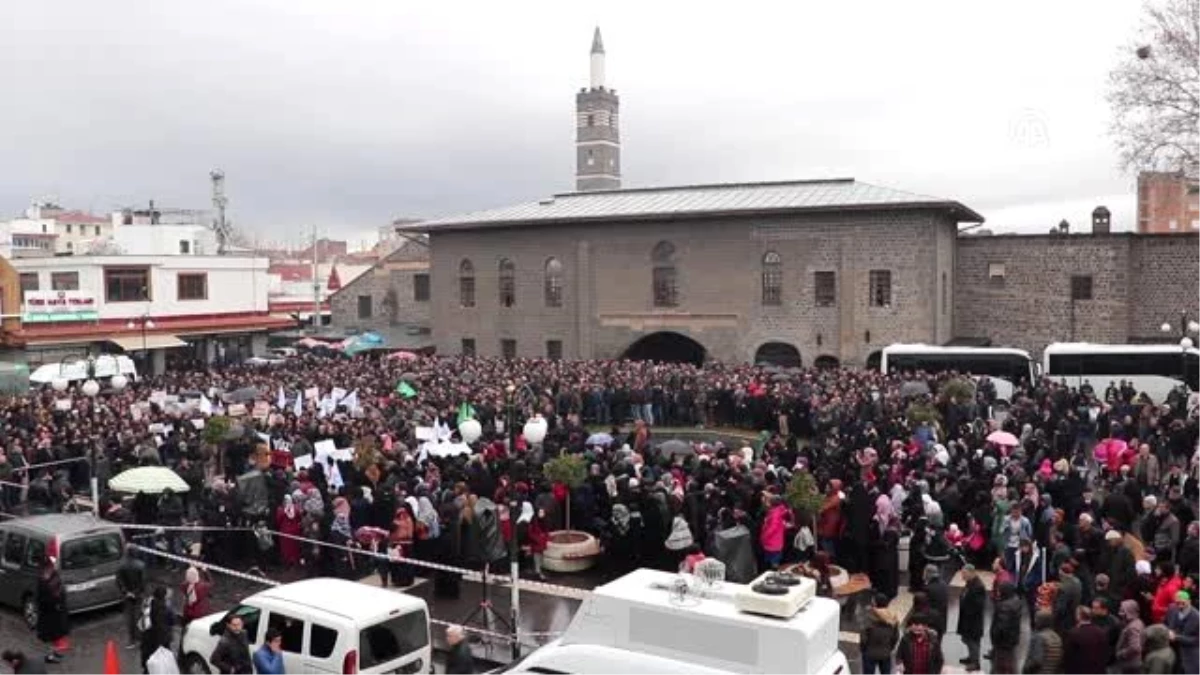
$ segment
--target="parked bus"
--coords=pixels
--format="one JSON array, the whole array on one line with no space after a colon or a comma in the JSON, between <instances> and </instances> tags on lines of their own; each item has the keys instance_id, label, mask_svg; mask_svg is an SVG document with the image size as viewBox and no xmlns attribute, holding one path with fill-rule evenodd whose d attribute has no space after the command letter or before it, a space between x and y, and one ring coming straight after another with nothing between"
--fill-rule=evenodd
<instances>
[{"instance_id":1,"label":"parked bus","mask_svg":"<svg viewBox=\"0 0 1200 675\"><path fill-rule=\"evenodd\" d=\"M1144 393L1156 404L1165 401L1170 391L1185 384L1190 394L1200 390L1200 349L1176 345L1117 345L1082 343L1054 343L1045 348L1043 358L1043 373L1057 381L1065 381L1068 386L1079 388L1085 382L1090 384L1097 396L1102 397L1110 383L1119 386L1122 380L1129 382L1137 392Z\"/></svg>"},{"instance_id":2,"label":"parked bus","mask_svg":"<svg viewBox=\"0 0 1200 675\"><path fill-rule=\"evenodd\" d=\"M884 374L919 370L931 373L954 371L976 377L987 376L995 386L997 400L1011 401L1015 387L1019 382L1032 383L1036 377L1035 362L1027 351L1011 348L975 347L947 347L919 344L892 344L882 351L880 369Z\"/></svg>"}]
</instances>

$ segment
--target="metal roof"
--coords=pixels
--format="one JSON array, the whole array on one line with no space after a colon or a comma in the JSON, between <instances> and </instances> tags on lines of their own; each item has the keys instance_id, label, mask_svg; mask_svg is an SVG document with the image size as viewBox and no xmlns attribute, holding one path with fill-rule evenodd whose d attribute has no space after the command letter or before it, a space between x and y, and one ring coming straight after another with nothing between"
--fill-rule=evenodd
<instances>
[{"instance_id":1,"label":"metal roof","mask_svg":"<svg viewBox=\"0 0 1200 675\"><path fill-rule=\"evenodd\" d=\"M557 194L548 199L419 222L406 229L425 231L468 229L513 225L529 225L568 222L668 219L678 217L706 217L800 211L827 211L888 208L899 209L930 208L950 211L961 222L983 222L982 216L956 201L907 192L857 181L852 178L826 180L725 184L607 190Z\"/></svg>"}]
</instances>

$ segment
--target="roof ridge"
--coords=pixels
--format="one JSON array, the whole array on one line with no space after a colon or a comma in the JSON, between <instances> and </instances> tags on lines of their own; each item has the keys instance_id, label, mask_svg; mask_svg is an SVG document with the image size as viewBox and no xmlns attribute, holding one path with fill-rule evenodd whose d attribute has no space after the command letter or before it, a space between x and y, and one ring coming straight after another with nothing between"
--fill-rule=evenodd
<instances>
[{"instance_id":1,"label":"roof ridge","mask_svg":"<svg viewBox=\"0 0 1200 675\"><path fill-rule=\"evenodd\" d=\"M623 194L708 189L732 189L754 187L797 186L801 185L863 183L852 177L834 177L836 178L738 182L637 187L633 188L620 188L559 193L552 194L552 198L583 196L598 194Z\"/></svg>"}]
</instances>

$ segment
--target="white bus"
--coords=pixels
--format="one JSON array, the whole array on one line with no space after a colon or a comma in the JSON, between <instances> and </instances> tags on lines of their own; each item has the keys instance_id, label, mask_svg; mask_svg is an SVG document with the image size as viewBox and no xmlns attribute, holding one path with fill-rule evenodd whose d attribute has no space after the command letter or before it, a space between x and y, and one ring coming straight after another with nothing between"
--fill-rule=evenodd
<instances>
[{"instance_id":1,"label":"white bus","mask_svg":"<svg viewBox=\"0 0 1200 675\"><path fill-rule=\"evenodd\" d=\"M976 377L987 376L995 386L997 399L1011 402L1015 386L1022 381L1027 385L1036 378L1035 363L1027 351L1011 348L981 347L948 347L919 344L892 344L882 351L880 369L884 374L919 370L931 373L954 371Z\"/></svg>"},{"instance_id":2,"label":"white bus","mask_svg":"<svg viewBox=\"0 0 1200 675\"><path fill-rule=\"evenodd\" d=\"M1155 403L1164 402L1171 391L1182 384L1186 385L1190 394L1200 390L1200 349L1176 345L1117 345L1082 343L1055 343L1046 347L1043 356L1043 373L1056 381L1065 381L1068 386L1077 388L1085 382L1089 383L1097 396L1102 398L1110 383L1119 385L1122 380L1132 383L1132 387L1140 393L1144 393Z\"/></svg>"}]
</instances>

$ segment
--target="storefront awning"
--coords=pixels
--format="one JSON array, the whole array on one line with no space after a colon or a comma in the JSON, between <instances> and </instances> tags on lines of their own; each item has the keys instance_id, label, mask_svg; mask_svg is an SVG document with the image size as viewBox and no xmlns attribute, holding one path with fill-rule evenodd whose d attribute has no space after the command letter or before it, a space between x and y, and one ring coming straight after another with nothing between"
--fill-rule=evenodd
<instances>
[{"instance_id":1,"label":"storefront awning","mask_svg":"<svg viewBox=\"0 0 1200 675\"><path fill-rule=\"evenodd\" d=\"M137 351L145 349L165 349L188 346L186 342L173 335L148 335L144 336L139 335L112 338L110 341L127 351Z\"/></svg>"}]
</instances>

